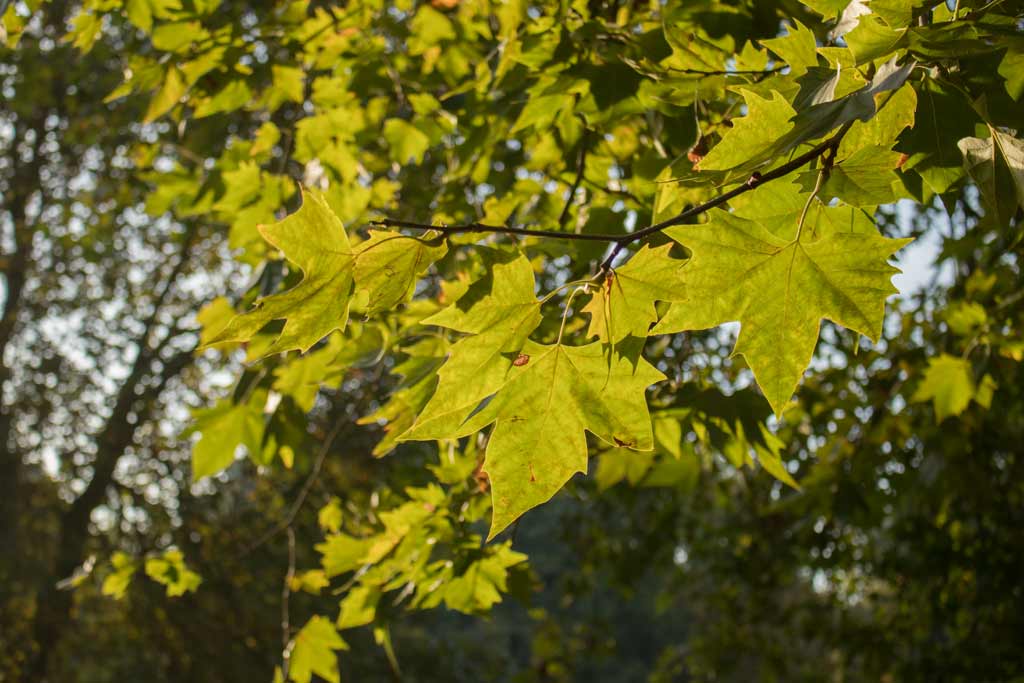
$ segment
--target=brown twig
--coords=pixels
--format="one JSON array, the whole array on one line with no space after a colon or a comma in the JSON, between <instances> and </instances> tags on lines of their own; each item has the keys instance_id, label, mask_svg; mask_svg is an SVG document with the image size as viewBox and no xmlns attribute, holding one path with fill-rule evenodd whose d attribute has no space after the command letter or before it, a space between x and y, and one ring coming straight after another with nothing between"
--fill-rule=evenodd
<instances>
[{"instance_id":1,"label":"brown twig","mask_svg":"<svg viewBox=\"0 0 1024 683\"><path fill-rule=\"evenodd\" d=\"M478 222L456 225L435 225L395 219L379 219L370 224L381 227L400 228L423 231L435 231L445 235L468 233L481 233L504 234L558 239L608 242L614 245L609 255L602 263L596 279L608 273L615 259L628 245L671 227L680 225L764 184L787 175L829 152L833 157L843 137L852 125L847 123L834 135L803 154L776 168L763 174L755 172L744 183L705 202L691 207L668 219L626 234L575 233L558 230L519 228L483 224Z\"/></svg>"}]
</instances>

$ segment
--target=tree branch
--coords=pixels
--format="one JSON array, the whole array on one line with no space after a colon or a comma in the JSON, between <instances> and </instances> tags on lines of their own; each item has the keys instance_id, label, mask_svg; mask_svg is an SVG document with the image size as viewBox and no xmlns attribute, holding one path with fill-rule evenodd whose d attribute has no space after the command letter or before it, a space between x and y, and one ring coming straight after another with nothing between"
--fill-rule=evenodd
<instances>
[{"instance_id":1,"label":"tree branch","mask_svg":"<svg viewBox=\"0 0 1024 683\"><path fill-rule=\"evenodd\" d=\"M580 141L580 148L577 159L576 166L576 175L573 183L570 187L568 195L558 221L559 227L564 229L566 224L573 201L583 179L586 166L587 146L589 135L589 130L585 128Z\"/></svg>"},{"instance_id":2,"label":"tree branch","mask_svg":"<svg viewBox=\"0 0 1024 683\"><path fill-rule=\"evenodd\" d=\"M762 175L756 172L744 183L729 191L701 204L693 206L666 220L646 227L618 238L612 251L602 264L599 272L599 276L607 273L618 254L629 244L671 227L683 224L690 219L707 212L725 203L734 198L772 181L785 176L818 158L827 152L835 150L852 124L845 124L836 134L807 152L776 168Z\"/></svg>"},{"instance_id":3,"label":"tree branch","mask_svg":"<svg viewBox=\"0 0 1024 683\"><path fill-rule=\"evenodd\" d=\"M490 225L477 222L455 225L435 225L410 221L385 218L370 222L373 226L438 232L446 236L465 233L488 233L571 240L608 242L615 246L601 265L598 276L608 273L615 259L628 245L671 227L682 224L764 184L787 175L829 152L833 155L843 137L852 125L847 123L834 135L803 154L776 168L763 174L755 172L744 183L705 202L691 207L666 220L626 234L575 233L557 230L521 228Z\"/></svg>"}]
</instances>

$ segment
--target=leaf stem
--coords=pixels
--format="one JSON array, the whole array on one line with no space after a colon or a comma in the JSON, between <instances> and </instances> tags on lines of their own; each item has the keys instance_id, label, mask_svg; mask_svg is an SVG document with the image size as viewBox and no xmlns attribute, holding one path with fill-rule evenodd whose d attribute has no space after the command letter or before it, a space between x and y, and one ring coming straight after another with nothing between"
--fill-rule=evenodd
<instances>
[{"instance_id":1,"label":"leaf stem","mask_svg":"<svg viewBox=\"0 0 1024 683\"><path fill-rule=\"evenodd\" d=\"M818 173L815 185L811 193L808 197L801 211L798 221L796 235L794 241L799 242L801 237L802 231L807 215L812 204L824 183L824 181L828 174L827 169L823 168Z\"/></svg>"},{"instance_id":2,"label":"leaf stem","mask_svg":"<svg viewBox=\"0 0 1024 683\"><path fill-rule=\"evenodd\" d=\"M564 309L558 336L556 342L556 346L561 344L562 339L567 320L568 313L572 303L573 298L579 293L585 291L585 286L577 286L567 298Z\"/></svg>"}]
</instances>

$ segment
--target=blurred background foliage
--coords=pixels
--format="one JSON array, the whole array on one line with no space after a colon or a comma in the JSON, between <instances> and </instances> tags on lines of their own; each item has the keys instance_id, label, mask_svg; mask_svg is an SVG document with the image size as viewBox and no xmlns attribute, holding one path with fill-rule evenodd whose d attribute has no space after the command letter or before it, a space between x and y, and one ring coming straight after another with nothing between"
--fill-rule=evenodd
<instances>
[{"instance_id":1,"label":"blurred background foliage","mask_svg":"<svg viewBox=\"0 0 1024 683\"><path fill-rule=\"evenodd\" d=\"M652 9L641 2L564 2L580 19L559 31L556 13L522 5L446 0L384 8L373 3L108 0L3 2L6 47L0 53L0 180L4 289L0 439L0 681L268 681L296 632L313 614L330 614L353 581L323 588L317 544L339 529L380 529L380 513L407 503L407 489L438 490L452 563L476 562L483 516L474 445L463 443L445 471L444 448L407 443L383 460L373 455L401 410L365 422L402 383L375 354L403 348L401 319L365 326L366 350L247 368L231 349L196 352L201 334L235 305L277 288L283 272L253 228L296 208L295 179L322 186L345 224L361 225L381 211L411 219L516 221L516 213L603 233L689 199L658 194L657 175L727 126L736 98L719 76L698 76L703 101L638 90L639 71L617 62L574 63L577 51L619 52L612 28ZM370 624L344 632L341 680L464 681L1024 681L1024 395L1019 210L995 218L961 174L947 186L925 173L904 179L914 201L881 208L877 216L884 234L918 238L902 297L892 300L883 343L862 348L854 336L826 323L814 364L785 420L771 422L781 458L802 492L744 465L745 434L770 418L741 361L727 358L728 334L713 331L658 338L651 353L673 372L668 448L649 455L605 451L550 504L531 512L492 545L529 558L509 566L499 605L463 587L445 595L447 608L405 611L407 596L377 605ZM844 2L696 2L685 18L714 55L785 34L782 21L800 21L824 43L833 25L811 9ZM192 482L192 413L225 400L241 405L260 390L285 395L273 409L254 408L264 436L223 475ZM559 59L591 82L590 101L522 114L531 68ZM928 387L934 365L968 360L954 406ZM550 251L584 274L602 254L591 247L559 246ZM440 176L430 156L452 126L456 111L463 130ZM520 50L515 59L492 53L481 24ZM566 190L588 194L586 207L559 201ZM553 268L537 273L547 292L560 282ZM993 117L1014 110L991 89ZM1020 23L1020 6L1006 1L1000 11ZM347 74L332 72L331 59L350 60ZM508 96L485 97L495 81ZM617 134L589 140L606 125ZM965 13L987 5L964 0Z\"/></svg>"}]
</instances>

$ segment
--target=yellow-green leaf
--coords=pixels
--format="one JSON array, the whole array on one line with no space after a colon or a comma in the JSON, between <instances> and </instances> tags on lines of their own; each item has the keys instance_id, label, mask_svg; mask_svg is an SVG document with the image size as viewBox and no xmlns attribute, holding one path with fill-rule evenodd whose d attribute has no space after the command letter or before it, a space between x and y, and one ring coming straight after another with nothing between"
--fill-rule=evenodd
<instances>
[{"instance_id":1,"label":"yellow-green leaf","mask_svg":"<svg viewBox=\"0 0 1024 683\"><path fill-rule=\"evenodd\" d=\"M897 291L890 278L899 271L888 263L888 258L910 240L886 239L874 232L844 232L821 226L816 233L812 224L799 231L795 217L786 236L772 232L759 223L716 210L709 224L673 228L666 232L693 252L683 274L687 288L687 300L672 305L652 333L659 334L711 328L730 321L739 321L742 327L734 352L745 356L774 412L780 414L794 392L814 352L823 317L876 340L880 337L886 297Z\"/></svg>"}]
</instances>

